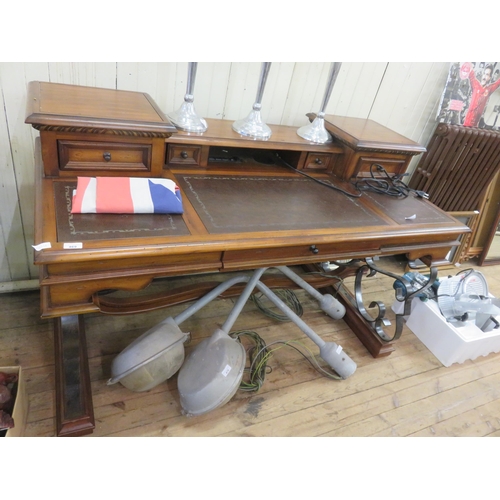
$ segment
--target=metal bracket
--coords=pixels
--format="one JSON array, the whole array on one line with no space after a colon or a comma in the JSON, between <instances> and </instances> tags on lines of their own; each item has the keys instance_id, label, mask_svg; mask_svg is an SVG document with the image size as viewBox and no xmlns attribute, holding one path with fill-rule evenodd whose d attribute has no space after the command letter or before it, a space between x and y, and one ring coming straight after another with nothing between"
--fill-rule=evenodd
<instances>
[{"instance_id":1,"label":"metal bracket","mask_svg":"<svg viewBox=\"0 0 500 500\"><path fill-rule=\"evenodd\" d=\"M376 266L372 258L365 258L365 264L357 269L354 286L356 306L363 317L370 325L383 342L390 342L400 338L405 321L404 317L409 315L411 311L411 304L412 300L416 295L421 293L431 287L437 279L438 270L435 266L430 268L430 277L426 285L417 290L413 290L411 284L405 277L383 270ZM395 289L395 297L397 301L404 302L403 312L396 315L395 334L391 338L383 329L392 323L385 317L386 307L381 301L371 301L369 308L378 308L378 312L375 318L369 314L363 303L361 287L363 277L372 277L378 273L382 274L400 281L403 286Z\"/></svg>"}]
</instances>

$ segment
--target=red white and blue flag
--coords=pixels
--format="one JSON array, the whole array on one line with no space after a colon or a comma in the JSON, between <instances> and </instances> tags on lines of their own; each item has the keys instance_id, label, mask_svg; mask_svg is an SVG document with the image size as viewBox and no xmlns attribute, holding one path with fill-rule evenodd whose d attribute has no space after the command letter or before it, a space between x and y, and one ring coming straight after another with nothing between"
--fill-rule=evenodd
<instances>
[{"instance_id":1,"label":"red white and blue flag","mask_svg":"<svg viewBox=\"0 0 500 500\"><path fill-rule=\"evenodd\" d=\"M71 213L156 213L183 214L183 208L180 190L176 183L170 179L156 178L99 177L78 177L76 190L73 191L72 206Z\"/></svg>"}]
</instances>

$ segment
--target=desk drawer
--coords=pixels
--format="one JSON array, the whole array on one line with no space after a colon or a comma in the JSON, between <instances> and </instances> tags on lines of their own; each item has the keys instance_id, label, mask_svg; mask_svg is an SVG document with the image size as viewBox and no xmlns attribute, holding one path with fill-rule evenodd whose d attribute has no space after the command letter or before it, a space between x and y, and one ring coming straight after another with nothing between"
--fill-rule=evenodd
<instances>
[{"instance_id":1,"label":"desk drawer","mask_svg":"<svg viewBox=\"0 0 500 500\"><path fill-rule=\"evenodd\" d=\"M146 256L139 256L131 258L91 260L81 262L59 263L49 264L44 267L47 278L65 277L65 281L88 280L116 277L130 276L140 274L154 274L158 276L167 276L178 274L187 274L218 271L221 266L221 253L217 252L191 253L176 255Z\"/></svg>"},{"instance_id":2,"label":"desk drawer","mask_svg":"<svg viewBox=\"0 0 500 500\"><path fill-rule=\"evenodd\" d=\"M308 244L286 247L267 248L246 250L233 250L224 252L223 259L223 268L227 270L238 269L249 269L281 265L288 265L323 262L325 261L347 259L369 255L376 255L380 250L379 246L375 243L370 245L366 241L361 252L358 244L352 243L326 244Z\"/></svg>"},{"instance_id":3,"label":"desk drawer","mask_svg":"<svg viewBox=\"0 0 500 500\"><path fill-rule=\"evenodd\" d=\"M331 171L332 163L332 154L316 153L308 153L304 166L304 170L325 171Z\"/></svg>"},{"instance_id":4,"label":"desk drawer","mask_svg":"<svg viewBox=\"0 0 500 500\"><path fill-rule=\"evenodd\" d=\"M190 145L169 144L167 152L167 164L174 166L201 166L201 158L202 146Z\"/></svg>"},{"instance_id":5,"label":"desk drawer","mask_svg":"<svg viewBox=\"0 0 500 500\"><path fill-rule=\"evenodd\" d=\"M404 173L410 157L402 156L389 158L385 157L379 157L375 156L362 156L359 158L358 165L359 171L358 176L364 177L366 176L370 176L370 169L374 164L380 165L390 174L399 174ZM374 166L373 170L374 176L380 176L384 173L379 173Z\"/></svg>"},{"instance_id":6,"label":"desk drawer","mask_svg":"<svg viewBox=\"0 0 500 500\"><path fill-rule=\"evenodd\" d=\"M66 171L81 170L104 170L108 172L114 170L120 170L146 172L151 170L152 144L135 144L115 142L96 142L78 141L58 140L59 168Z\"/></svg>"}]
</instances>

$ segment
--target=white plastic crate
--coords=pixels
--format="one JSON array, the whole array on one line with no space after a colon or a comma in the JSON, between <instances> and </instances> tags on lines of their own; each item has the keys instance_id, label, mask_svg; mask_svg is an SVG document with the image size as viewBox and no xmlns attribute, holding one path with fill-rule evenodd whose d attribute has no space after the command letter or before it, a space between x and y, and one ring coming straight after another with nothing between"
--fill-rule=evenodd
<instances>
[{"instance_id":1,"label":"white plastic crate","mask_svg":"<svg viewBox=\"0 0 500 500\"><path fill-rule=\"evenodd\" d=\"M434 355L446 368L454 363L462 363L467 360L472 360L480 356L485 356L491 353L500 352L500 329L495 329L488 332L484 332L473 324L466 323L465 326L457 326L447 321L440 311L436 301L430 300L424 302L417 298L412 301L411 313L407 318L406 325ZM396 302L392 308L397 314L401 309L401 303ZM500 315L496 319L500 321Z\"/></svg>"}]
</instances>

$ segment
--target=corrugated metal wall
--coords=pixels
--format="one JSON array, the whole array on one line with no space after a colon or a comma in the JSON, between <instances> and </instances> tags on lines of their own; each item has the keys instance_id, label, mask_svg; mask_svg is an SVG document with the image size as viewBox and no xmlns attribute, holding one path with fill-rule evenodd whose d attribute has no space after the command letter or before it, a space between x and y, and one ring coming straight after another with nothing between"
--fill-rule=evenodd
<instances>
[{"instance_id":1,"label":"corrugated metal wall","mask_svg":"<svg viewBox=\"0 0 500 500\"><path fill-rule=\"evenodd\" d=\"M36 80L148 92L165 113L178 108L186 92L187 63L37 63L0 63L0 285L38 278L38 271L32 262L34 195L34 139L39 133L24 123L27 83ZM426 145L436 125L435 117L449 69L449 63L364 63L343 63L327 108L326 113L372 119L421 144ZM307 123L305 113L318 111L323 97L330 63L284 62L273 62L267 82L262 103L262 116L267 125L280 124L298 127ZM214 63L202 62L198 66L194 96L196 111L204 117L234 120L247 116L255 99L261 63Z\"/></svg>"}]
</instances>

